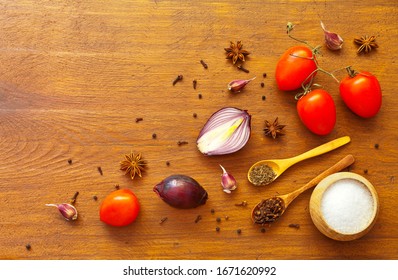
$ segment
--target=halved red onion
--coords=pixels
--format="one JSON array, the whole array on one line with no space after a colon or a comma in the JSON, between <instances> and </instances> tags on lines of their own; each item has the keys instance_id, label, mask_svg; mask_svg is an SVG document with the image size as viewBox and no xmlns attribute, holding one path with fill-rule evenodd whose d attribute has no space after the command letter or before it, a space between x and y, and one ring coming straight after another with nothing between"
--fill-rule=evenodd
<instances>
[{"instance_id":1,"label":"halved red onion","mask_svg":"<svg viewBox=\"0 0 398 280\"><path fill-rule=\"evenodd\" d=\"M200 132L197 141L197 146L199 151L206 155L220 155L233 153L243 148L250 138L251 130L251 116L247 111L232 107L225 107L214 113L207 122Z\"/></svg>"}]
</instances>

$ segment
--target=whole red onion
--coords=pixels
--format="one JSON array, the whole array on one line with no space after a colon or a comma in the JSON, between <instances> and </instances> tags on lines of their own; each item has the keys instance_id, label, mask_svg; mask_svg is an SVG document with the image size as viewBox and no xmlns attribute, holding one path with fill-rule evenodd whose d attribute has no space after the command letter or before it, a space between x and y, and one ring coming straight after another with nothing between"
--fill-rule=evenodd
<instances>
[{"instance_id":1,"label":"whole red onion","mask_svg":"<svg viewBox=\"0 0 398 280\"><path fill-rule=\"evenodd\" d=\"M171 206L178 208L188 209L189 208L194 208L199 206L205 204L208 197L208 195L206 191L197 181L190 177L185 175L171 175L165 179L155 186L153 190L158 194L161 199Z\"/></svg>"}]
</instances>

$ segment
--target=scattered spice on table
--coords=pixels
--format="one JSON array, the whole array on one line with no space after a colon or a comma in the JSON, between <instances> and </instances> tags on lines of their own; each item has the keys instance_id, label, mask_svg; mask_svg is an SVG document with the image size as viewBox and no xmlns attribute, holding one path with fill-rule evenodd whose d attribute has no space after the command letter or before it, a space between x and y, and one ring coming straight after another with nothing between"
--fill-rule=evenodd
<instances>
[{"instance_id":1,"label":"scattered spice on table","mask_svg":"<svg viewBox=\"0 0 398 280\"><path fill-rule=\"evenodd\" d=\"M121 187L117 184L113 187L117 190L121 189L119 188Z\"/></svg>"},{"instance_id":2,"label":"scattered spice on table","mask_svg":"<svg viewBox=\"0 0 398 280\"><path fill-rule=\"evenodd\" d=\"M219 232L220 231L220 227L216 227L216 232Z\"/></svg>"},{"instance_id":3,"label":"scattered spice on table","mask_svg":"<svg viewBox=\"0 0 398 280\"><path fill-rule=\"evenodd\" d=\"M228 221L229 220L229 216L225 216L225 220Z\"/></svg>"},{"instance_id":4,"label":"scattered spice on table","mask_svg":"<svg viewBox=\"0 0 398 280\"><path fill-rule=\"evenodd\" d=\"M197 80L193 80L193 89L197 90L196 89L197 85Z\"/></svg>"},{"instance_id":5,"label":"scattered spice on table","mask_svg":"<svg viewBox=\"0 0 398 280\"><path fill-rule=\"evenodd\" d=\"M297 224L292 223L292 224L287 225L291 228L294 228L298 229L301 227L299 226L301 225Z\"/></svg>"},{"instance_id":6,"label":"scattered spice on table","mask_svg":"<svg viewBox=\"0 0 398 280\"><path fill-rule=\"evenodd\" d=\"M238 65L237 68L242 71L246 73L250 73L251 72L247 69L242 66L244 65Z\"/></svg>"},{"instance_id":7,"label":"scattered spice on table","mask_svg":"<svg viewBox=\"0 0 398 280\"><path fill-rule=\"evenodd\" d=\"M237 229L237 231L236 231L239 236L242 232L242 230L241 229Z\"/></svg>"},{"instance_id":8,"label":"scattered spice on table","mask_svg":"<svg viewBox=\"0 0 398 280\"><path fill-rule=\"evenodd\" d=\"M266 96L264 94L262 97L263 102L264 101L266 100Z\"/></svg>"},{"instance_id":9,"label":"scattered spice on table","mask_svg":"<svg viewBox=\"0 0 398 280\"><path fill-rule=\"evenodd\" d=\"M202 94L199 93L198 96L199 99L202 99Z\"/></svg>"},{"instance_id":10,"label":"scattered spice on table","mask_svg":"<svg viewBox=\"0 0 398 280\"><path fill-rule=\"evenodd\" d=\"M143 121L143 118L141 117L139 117L135 119L136 124L137 123Z\"/></svg>"},{"instance_id":11,"label":"scattered spice on table","mask_svg":"<svg viewBox=\"0 0 398 280\"><path fill-rule=\"evenodd\" d=\"M278 197L273 197L262 201L256 208L253 212L253 219L256 224L269 224L276 221L282 214L285 208L284 203L282 199Z\"/></svg>"},{"instance_id":12,"label":"scattered spice on table","mask_svg":"<svg viewBox=\"0 0 398 280\"><path fill-rule=\"evenodd\" d=\"M214 214L216 212L214 211L216 210L212 209L210 210L211 214Z\"/></svg>"},{"instance_id":13,"label":"scattered spice on table","mask_svg":"<svg viewBox=\"0 0 398 280\"><path fill-rule=\"evenodd\" d=\"M169 217L165 217L161 218L160 222L159 223L159 224L163 224L168 218Z\"/></svg>"},{"instance_id":14,"label":"scattered spice on table","mask_svg":"<svg viewBox=\"0 0 398 280\"><path fill-rule=\"evenodd\" d=\"M193 117L196 118L197 118L197 114L195 113L193 113Z\"/></svg>"},{"instance_id":15,"label":"scattered spice on table","mask_svg":"<svg viewBox=\"0 0 398 280\"><path fill-rule=\"evenodd\" d=\"M267 73L263 73L263 78L266 78L267 77Z\"/></svg>"},{"instance_id":16,"label":"scattered spice on table","mask_svg":"<svg viewBox=\"0 0 398 280\"><path fill-rule=\"evenodd\" d=\"M168 161L166 161L166 165L169 166L170 166L170 162Z\"/></svg>"},{"instance_id":17,"label":"scattered spice on table","mask_svg":"<svg viewBox=\"0 0 398 280\"><path fill-rule=\"evenodd\" d=\"M178 82L182 80L183 79L183 75L179 74L181 75L179 75L175 78L173 82L173 86Z\"/></svg>"},{"instance_id":18,"label":"scattered spice on table","mask_svg":"<svg viewBox=\"0 0 398 280\"><path fill-rule=\"evenodd\" d=\"M72 165L72 159L68 159L68 164L71 165Z\"/></svg>"},{"instance_id":19,"label":"scattered spice on table","mask_svg":"<svg viewBox=\"0 0 398 280\"><path fill-rule=\"evenodd\" d=\"M177 143L178 146L180 146L188 144L188 142L187 141L179 140Z\"/></svg>"},{"instance_id":20,"label":"scattered spice on table","mask_svg":"<svg viewBox=\"0 0 398 280\"><path fill-rule=\"evenodd\" d=\"M156 139L157 138L157 134L155 133L152 134L152 139Z\"/></svg>"},{"instance_id":21,"label":"scattered spice on table","mask_svg":"<svg viewBox=\"0 0 398 280\"><path fill-rule=\"evenodd\" d=\"M97 201L98 199L99 198L95 195L92 196L92 197L94 201Z\"/></svg>"},{"instance_id":22,"label":"scattered spice on table","mask_svg":"<svg viewBox=\"0 0 398 280\"><path fill-rule=\"evenodd\" d=\"M377 142L375 145L374 143L374 148L377 149L379 148L379 144Z\"/></svg>"},{"instance_id":23,"label":"scattered spice on table","mask_svg":"<svg viewBox=\"0 0 398 280\"><path fill-rule=\"evenodd\" d=\"M201 215L198 215L195 220L195 223L197 223L202 219Z\"/></svg>"},{"instance_id":24,"label":"scattered spice on table","mask_svg":"<svg viewBox=\"0 0 398 280\"><path fill-rule=\"evenodd\" d=\"M200 60L200 62L205 69L208 69L208 65L207 64L204 60Z\"/></svg>"},{"instance_id":25,"label":"scattered spice on table","mask_svg":"<svg viewBox=\"0 0 398 280\"><path fill-rule=\"evenodd\" d=\"M229 47L224 49L227 53L226 59L232 59L232 63L234 64L238 61L237 60L245 61L245 56L250 54L251 53L243 49L243 45L241 41L237 41L237 43L236 44L231 41Z\"/></svg>"},{"instance_id":26,"label":"scattered spice on table","mask_svg":"<svg viewBox=\"0 0 398 280\"><path fill-rule=\"evenodd\" d=\"M273 121L275 122L272 123L266 120L265 123L265 125L264 132L266 136L270 136L274 139L275 139L280 135L284 135L283 128L287 125L283 125L279 124L278 117Z\"/></svg>"},{"instance_id":27,"label":"scattered spice on table","mask_svg":"<svg viewBox=\"0 0 398 280\"><path fill-rule=\"evenodd\" d=\"M276 175L276 174L272 168L266 164L259 164L252 169L249 174L250 181L255 185L259 186L262 185L266 185L270 183L275 179Z\"/></svg>"},{"instance_id":28,"label":"scattered spice on table","mask_svg":"<svg viewBox=\"0 0 398 280\"><path fill-rule=\"evenodd\" d=\"M131 179L134 179L136 175L137 175L142 178L142 173L145 169L147 163L146 162L142 157L141 153L136 154L132 152L130 154L126 154L124 160L120 162L120 170L121 170L125 171L125 175L129 174Z\"/></svg>"},{"instance_id":29,"label":"scattered spice on table","mask_svg":"<svg viewBox=\"0 0 398 280\"><path fill-rule=\"evenodd\" d=\"M101 176L103 175L103 172L101 167L99 167L101 166L97 167L97 169Z\"/></svg>"},{"instance_id":30,"label":"scattered spice on table","mask_svg":"<svg viewBox=\"0 0 398 280\"><path fill-rule=\"evenodd\" d=\"M243 201L240 203L235 204L235 206L242 206L243 207L247 206L247 201Z\"/></svg>"},{"instance_id":31,"label":"scattered spice on table","mask_svg":"<svg viewBox=\"0 0 398 280\"><path fill-rule=\"evenodd\" d=\"M263 89L265 85L264 82L260 82L262 83L260 84Z\"/></svg>"},{"instance_id":32,"label":"scattered spice on table","mask_svg":"<svg viewBox=\"0 0 398 280\"><path fill-rule=\"evenodd\" d=\"M221 218L219 217L217 217L216 220L217 223L220 223L221 222Z\"/></svg>"},{"instance_id":33,"label":"scattered spice on table","mask_svg":"<svg viewBox=\"0 0 398 280\"><path fill-rule=\"evenodd\" d=\"M370 36L364 35L366 36L359 37L354 39L354 43L360 46L357 50L358 55L360 52L369 53L371 50L379 47L377 43L376 42L376 37L374 36Z\"/></svg>"},{"instance_id":34,"label":"scattered spice on table","mask_svg":"<svg viewBox=\"0 0 398 280\"><path fill-rule=\"evenodd\" d=\"M368 169L365 169L364 172L364 174L368 174Z\"/></svg>"},{"instance_id":35,"label":"scattered spice on table","mask_svg":"<svg viewBox=\"0 0 398 280\"><path fill-rule=\"evenodd\" d=\"M74 196L71 198L70 203L71 204L73 204L71 205L75 204L77 197L79 194L78 190L77 192L75 192Z\"/></svg>"},{"instance_id":36,"label":"scattered spice on table","mask_svg":"<svg viewBox=\"0 0 398 280\"><path fill-rule=\"evenodd\" d=\"M263 233L267 232L266 231L266 230L263 226L260 231Z\"/></svg>"},{"instance_id":37,"label":"scattered spice on table","mask_svg":"<svg viewBox=\"0 0 398 280\"><path fill-rule=\"evenodd\" d=\"M26 250L30 251L31 249L31 245L29 243L25 245Z\"/></svg>"}]
</instances>

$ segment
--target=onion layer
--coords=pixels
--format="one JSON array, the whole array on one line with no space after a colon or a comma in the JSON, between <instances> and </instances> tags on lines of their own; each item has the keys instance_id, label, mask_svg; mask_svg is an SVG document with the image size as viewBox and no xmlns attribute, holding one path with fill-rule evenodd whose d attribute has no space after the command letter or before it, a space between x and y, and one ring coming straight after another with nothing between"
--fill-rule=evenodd
<instances>
[{"instance_id":1,"label":"onion layer","mask_svg":"<svg viewBox=\"0 0 398 280\"><path fill-rule=\"evenodd\" d=\"M232 107L225 107L214 113L209 119L200 132L197 141L197 146L200 152L206 155L218 155L229 154L237 151L244 147L250 138L251 130L251 115L249 115L247 111Z\"/></svg>"}]
</instances>

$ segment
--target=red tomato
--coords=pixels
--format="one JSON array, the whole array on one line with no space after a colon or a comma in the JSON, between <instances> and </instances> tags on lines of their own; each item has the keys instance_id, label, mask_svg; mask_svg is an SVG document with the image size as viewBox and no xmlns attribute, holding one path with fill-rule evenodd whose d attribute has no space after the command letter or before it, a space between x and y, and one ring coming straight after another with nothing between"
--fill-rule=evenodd
<instances>
[{"instance_id":1,"label":"red tomato","mask_svg":"<svg viewBox=\"0 0 398 280\"><path fill-rule=\"evenodd\" d=\"M333 130L336 120L336 111L335 104L333 99L327 91L321 89L317 89L309 92L300 98L297 103L297 111L301 120L308 129L314 133L320 135L324 135L328 134Z\"/></svg>"},{"instance_id":2,"label":"red tomato","mask_svg":"<svg viewBox=\"0 0 398 280\"><path fill-rule=\"evenodd\" d=\"M361 72L353 76L349 75L341 81L339 89L340 91L340 95L347 106L356 114L364 118L368 118L372 117L377 114L380 109L382 101L382 94L380 84L375 76L368 72Z\"/></svg>"},{"instance_id":3,"label":"red tomato","mask_svg":"<svg viewBox=\"0 0 398 280\"><path fill-rule=\"evenodd\" d=\"M140 208L137 198L131 190L125 189L121 189L112 192L104 199L100 207L100 220L110 225L115 226L124 226L128 225L134 221L138 215Z\"/></svg>"},{"instance_id":4,"label":"red tomato","mask_svg":"<svg viewBox=\"0 0 398 280\"><path fill-rule=\"evenodd\" d=\"M311 50L307 47L303 46L295 46L288 49L280 58L277 64L276 69L275 75L277 84L280 90L288 91L297 89L301 87L303 82L307 79L306 82L310 80L309 76L318 68L313 58L313 54ZM312 75L315 76L316 72Z\"/></svg>"}]
</instances>

